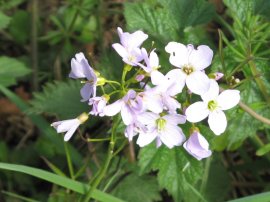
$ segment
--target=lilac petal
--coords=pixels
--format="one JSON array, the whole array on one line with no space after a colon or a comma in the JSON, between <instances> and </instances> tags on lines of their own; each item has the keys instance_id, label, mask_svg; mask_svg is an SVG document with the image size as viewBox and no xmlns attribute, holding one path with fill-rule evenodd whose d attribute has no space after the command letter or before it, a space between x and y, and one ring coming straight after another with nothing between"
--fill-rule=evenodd
<instances>
[{"instance_id":1,"label":"lilac petal","mask_svg":"<svg viewBox=\"0 0 270 202\"><path fill-rule=\"evenodd\" d=\"M208 102L212 100L216 100L218 98L219 92L219 88L218 84L214 79L210 79L210 84L209 88L207 92L201 95L201 97L203 101L208 103Z\"/></svg>"},{"instance_id":2,"label":"lilac petal","mask_svg":"<svg viewBox=\"0 0 270 202\"><path fill-rule=\"evenodd\" d=\"M183 146L186 150L189 153L193 156L198 160L209 157L212 153L210 149L209 151L209 145L207 141L200 133L196 132L194 133L193 133L187 141L188 142L185 142Z\"/></svg>"},{"instance_id":3,"label":"lilac petal","mask_svg":"<svg viewBox=\"0 0 270 202\"><path fill-rule=\"evenodd\" d=\"M167 96L163 96L163 104L165 109L168 110L169 113L172 114L176 114L176 110L181 108L181 104L175 99L173 97Z\"/></svg>"},{"instance_id":4,"label":"lilac petal","mask_svg":"<svg viewBox=\"0 0 270 202\"><path fill-rule=\"evenodd\" d=\"M158 136L156 139L156 146L157 148L161 146L162 144L162 142Z\"/></svg>"},{"instance_id":5,"label":"lilac petal","mask_svg":"<svg viewBox=\"0 0 270 202\"><path fill-rule=\"evenodd\" d=\"M131 33L129 39L128 43L128 47L133 48L140 47L144 41L148 38L148 35L143 32L139 30L140 31L137 31L133 33Z\"/></svg>"},{"instance_id":6,"label":"lilac petal","mask_svg":"<svg viewBox=\"0 0 270 202\"><path fill-rule=\"evenodd\" d=\"M177 126L172 125L168 123L166 124L166 128L161 132L159 136L161 140L167 147L171 149L172 147L181 145L185 140L185 137L181 129Z\"/></svg>"},{"instance_id":7,"label":"lilac petal","mask_svg":"<svg viewBox=\"0 0 270 202\"><path fill-rule=\"evenodd\" d=\"M134 124L131 124L127 126L124 133L125 133L125 137L127 137L129 141L132 141L133 137L136 135L135 128Z\"/></svg>"},{"instance_id":8,"label":"lilac petal","mask_svg":"<svg viewBox=\"0 0 270 202\"><path fill-rule=\"evenodd\" d=\"M163 104L162 99L160 95L160 94L154 92L150 90L149 90L147 91L146 91L144 96L143 97L143 103L144 107L153 112L159 114L157 113L161 113L163 110Z\"/></svg>"},{"instance_id":9,"label":"lilac petal","mask_svg":"<svg viewBox=\"0 0 270 202\"><path fill-rule=\"evenodd\" d=\"M198 46L197 50L195 49L192 51L189 57L189 63L197 70L202 70L209 66L211 64L213 56L213 52L208 46L204 45L199 45L201 46Z\"/></svg>"},{"instance_id":10,"label":"lilac petal","mask_svg":"<svg viewBox=\"0 0 270 202\"><path fill-rule=\"evenodd\" d=\"M149 144L156 138L158 134L157 131L155 131L151 133L140 133L136 143L141 147L143 147Z\"/></svg>"},{"instance_id":11,"label":"lilac petal","mask_svg":"<svg viewBox=\"0 0 270 202\"><path fill-rule=\"evenodd\" d=\"M171 115L166 115L162 117L164 119L168 122L166 123L170 123L172 125L184 124L186 121L186 116L185 116L178 114L169 114Z\"/></svg>"},{"instance_id":12,"label":"lilac petal","mask_svg":"<svg viewBox=\"0 0 270 202\"><path fill-rule=\"evenodd\" d=\"M211 130L217 135L219 135L224 132L227 126L227 120L224 112L220 110L221 111L216 111L212 112L209 114L208 123Z\"/></svg>"},{"instance_id":13,"label":"lilac petal","mask_svg":"<svg viewBox=\"0 0 270 202\"><path fill-rule=\"evenodd\" d=\"M71 71L69 75L70 78L74 78L75 79L80 78L84 78L87 76L85 76L82 64L81 64L73 58L72 57L71 64Z\"/></svg>"},{"instance_id":14,"label":"lilac petal","mask_svg":"<svg viewBox=\"0 0 270 202\"><path fill-rule=\"evenodd\" d=\"M81 88L80 93L83 99L81 101L83 102L88 101L93 93L94 89L93 90L93 85L89 83L87 83Z\"/></svg>"},{"instance_id":15,"label":"lilac petal","mask_svg":"<svg viewBox=\"0 0 270 202\"><path fill-rule=\"evenodd\" d=\"M123 106L122 104L121 112L121 116L123 121L125 125L130 125L133 121L134 118L135 120L135 116L132 111L128 105L124 104Z\"/></svg>"},{"instance_id":16,"label":"lilac petal","mask_svg":"<svg viewBox=\"0 0 270 202\"><path fill-rule=\"evenodd\" d=\"M128 57L128 53L126 49L120 44L118 43L114 43L116 44L112 44L112 46L119 55L123 58L127 58Z\"/></svg>"},{"instance_id":17,"label":"lilac petal","mask_svg":"<svg viewBox=\"0 0 270 202\"><path fill-rule=\"evenodd\" d=\"M186 117L189 122L195 123L200 121L204 119L209 115L209 111L207 107L207 104L203 102L196 102L188 107L185 112Z\"/></svg>"},{"instance_id":18,"label":"lilac petal","mask_svg":"<svg viewBox=\"0 0 270 202\"><path fill-rule=\"evenodd\" d=\"M68 131L70 127L71 128L73 126L77 119L69 119L71 120L67 120L55 122L50 125L52 126L56 129L57 133L60 133Z\"/></svg>"},{"instance_id":19,"label":"lilac petal","mask_svg":"<svg viewBox=\"0 0 270 202\"><path fill-rule=\"evenodd\" d=\"M104 115L109 116L113 116L120 112L122 106L124 102L122 100L118 100L113 103L104 107L103 111Z\"/></svg>"},{"instance_id":20,"label":"lilac petal","mask_svg":"<svg viewBox=\"0 0 270 202\"><path fill-rule=\"evenodd\" d=\"M79 126L79 124L77 125L75 125L71 127L65 135L64 137L64 141L69 141L72 136L75 132L76 130Z\"/></svg>"},{"instance_id":21,"label":"lilac petal","mask_svg":"<svg viewBox=\"0 0 270 202\"><path fill-rule=\"evenodd\" d=\"M173 69L166 74L165 78L167 79L168 85L167 93L171 96L173 96L181 92L185 85L185 82L187 75L183 73L183 71L179 69Z\"/></svg>"},{"instance_id":22,"label":"lilac petal","mask_svg":"<svg viewBox=\"0 0 270 202\"><path fill-rule=\"evenodd\" d=\"M137 120L144 125L155 125L155 121L159 118L159 115L155 113L151 112L143 112L145 113L140 114L137 116Z\"/></svg>"},{"instance_id":23,"label":"lilac petal","mask_svg":"<svg viewBox=\"0 0 270 202\"><path fill-rule=\"evenodd\" d=\"M239 103L240 99L240 91L236 90L226 90L224 91L218 96L217 101L222 110L227 110L234 107L235 106Z\"/></svg>"},{"instance_id":24,"label":"lilac petal","mask_svg":"<svg viewBox=\"0 0 270 202\"><path fill-rule=\"evenodd\" d=\"M177 67L182 68L183 66L188 64L188 50L186 46L180 43L174 42L169 42L167 46L165 48L166 52L170 53L170 57L169 60L171 64Z\"/></svg>"},{"instance_id":25,"label":"lilac petal","mask_svg":"<svg viewBox=\"0 0 270 202\"><path fill-rule=\"evenodd\" d=\"M188 88L191 92L196 94L201 95L207 92L210 86L210 80L205 73L204 73L200 71L196 71L187 76L186 80L186 84Z\"/></svg>"}]
</instances>

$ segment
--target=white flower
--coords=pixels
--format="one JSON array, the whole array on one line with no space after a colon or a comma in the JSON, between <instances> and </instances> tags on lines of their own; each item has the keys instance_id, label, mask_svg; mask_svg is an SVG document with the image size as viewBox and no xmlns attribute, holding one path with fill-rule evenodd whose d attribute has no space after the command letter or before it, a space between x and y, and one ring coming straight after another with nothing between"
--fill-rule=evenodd
<instances>
[{"instance_id":1,"label":"white flower","mask_svg":"<svg viewBox=\"0 0 270 202\"><path fill-rule=\"evenodd\" d=\"M240 99L240 92L237 90L226 90L219 94L219 86L215 80L211 79L210 82L210 86L209 91L201 96L202 100L191 105L187 108L185 113L188 121L193 123L198 122L204 119L209 115L208 122L211 130L217 135L219 135L225 131L227 124L227 120L225 114L222 110L227 110L235 106L239 103Z\"/></svg>"},{"instance_id":2,"label":"white flower","mask_svg":"<svg viewBox=\"0 0 270 202\"><path fill-rule=\"evenodd\" d=\"M201 45L194 49L193 45L190 44L186 46L180 43L174 42L170 42L165 48L166 52L170 53L170 63L176 67L180 68L181 77L178 79L184 80L183 87L185 83L190 91L196 94L200 95L204 93L208 90L209 86L209 79L206 74L202 71L211 64L212 59L213 55L213 51L209 47L205 45Z\"/></svg>"},{"instance_id":3,"label":"white flower","mask_svg":"<svg viewBox=\"0 0 270 202\"><path fill-rule=\"evenodd\" d=\"M72 136L76 130L79 126L81 124L85 122L88 118L88 114L84 113L78 117L74 119L65 120L52 123L51 126L55 128L57 132L57 133L61 133L66 132L65 136L64 137L64 141L68 141Z\"/></svg>"},{"instance_id":4,"label":"white flower","mask_svg":"<svg viewBox=\"0 0 270 202\"><path fill-rule=\"evenodd\" d=\"M122 58L123 61L128 64L132 66L137 66L138 64L143 58L140 47L143 42L148 38L148 35L144 33L141 31L137 31L133 33L123 32L121 28L119 26L117 29L121 44L117 43L114 43L112 46L115 50Z\"/></svg>"},{"instance_id":5,"label":"white flower","mask_svg":"<svg viewBox=\"0 0 270 202\"><path fill-rule=\"evenodd\" d=\"M209 151L209 144L207 141L199 132L195 131L194 131L189 138L183 145L183 146L189 154L190 154L198 160L209 157L212 153L210 149Z\"/></svg>"},{"instance_id":6,"label":"white flower","mask_svg":"<svg viewBox=\"0 0 270 202\"><path fill-rule=\"evenodd\" d=\"M144 125L145 129L139 131L139 136L137 140L137 144L141 147L143 147L149 144L154 140L156 139L156 141L157 147L161 146L162 142L163 143L169 148L173 148L172 147L181 145L185 140L185 136L182 131L180 127L178 127L178 124L183 124L186 120L185 116L180 115L176 114L170 114L163 116L150 112L145 112L139 115L138 115L137 119L140 123Z\"/></svg>"}]
</instances>

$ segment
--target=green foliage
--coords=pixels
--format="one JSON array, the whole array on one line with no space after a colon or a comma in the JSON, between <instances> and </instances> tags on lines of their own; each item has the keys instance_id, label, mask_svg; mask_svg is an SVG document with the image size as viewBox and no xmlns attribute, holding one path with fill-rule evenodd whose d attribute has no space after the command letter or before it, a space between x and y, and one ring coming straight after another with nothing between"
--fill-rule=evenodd
<instances>
[{"instance_id":1,"label":"green foliage","mask_svg":"<svg viewBox=\"0 0 270 202\"><path fill-rule=\"evenodd\" d=\"M80 94L80 88L84 85L77 81L70 80L67 82L59 82L49 83L44 86L43 92L34 94L34 98L31 103L32 103L33 107L29 112L42 113L46 112L48 113L57 115L61 119L65 119L72 118L76 117L82 113L89 111L89 107L88 107L87 103L80 102L81 97Z\"/></svg>"},{"instance_id":2,"label":"green foliage","mask_svg":"<svg viewBox=\"0 0 270 202\"><path fill-rule=\"evenodd\" d=\"M159 189L158 184L155 177L153 176L146 176L148 175L138 176L137 174L133 173L128 175L121 181L121 183L113 190L112 194L116 196L117 197L129 202L139 202L137 201L150 202L160 200L161 200L159 193Z\"/></svg>"},{"instance_id":3,"label":"green foliage","mask_svg":"<svg viewBox=\"0 0 270 202\"><path fill-rule=\"evenodd\" d=\"M183 35L184 28L201 24L205 24L211 20L215 13L213 5L203 0L185 0L177 1L179 0L163 1L164 0L151 3L125 3L125 19L126 17L128 27L132 30L143 29L149 33L157 39L155 40L161 40L160 37L165 41L172 40L176 40Z\"/></svg>"},{"instance_id":4,"label":"green foliage","mask_svg":"<svg viewBox=\"0 0 270 202\"><path fill-rule=\"evenodd\" d=\"M202 163L192 158L186 153L182 147L172 148L174 149L168 149L167 147L163 146L157 149L154 143L140 150L139 159L140 173L146 173L152 170L158 171L158 181L160 186L167 189L168 191L173 197L175 201L179 201L184 198L187 191L193 191L196 184L201 177L202 173ZM192 187L193 189L189 188Z\"/></svg>"},{"instance_id":5,"label":"green foliage","mask_svg":"<svg viewBox=\"0 0 270 202\"><path fill-rule=\"evenodd\" d=\"M29 22L31 21L30 14L27 12L22 10L18 10L12 17L9 27L9 31L12 36L14 41L20 44L25 44L30 37L30 33L29 30L31 30L30 24Z\"/></svg>"},{"instance_id":6,"label":"green foliage","mask_svg":"<svg viewBox=\"0 0 270 202\"><path fill-rule=\"evenodd\" d=\"M60 176L40 169L34 168L27 166L12 164L4 163L0 163L0 169L19 172L33 176L47 181L66 188L81 194L84 194L87 189L88 189L88 185ZM107 202L107 201L114 202L123 202L123 201L110 195L105 193L98 190L94 190L93 193L93 198L98 199L96 200Z\"/></svg>"},{"instance_id":7,"label":"green foliage","mask_svg":"<svg viewBox=\"0 0 270 202\"><path fill-rule=\"evenodd\" d=\"M0 59L0 84L4 86L8 86L16 84L16 79L17 79L30 73L30 71L25 64L16 59L4 56L1 56Z\"/></svg>"},{"instance_id":8,"label":"green foliage","mask_svg":"<svg viewBox=\"0 0 270 202\"><path fill-rule=\"evenodd\" d=\"M2 12L0 10L0 30L3 29L5 29L8 25L10 22L10 17L6 15Z\"/></svg>"}]
</instances>

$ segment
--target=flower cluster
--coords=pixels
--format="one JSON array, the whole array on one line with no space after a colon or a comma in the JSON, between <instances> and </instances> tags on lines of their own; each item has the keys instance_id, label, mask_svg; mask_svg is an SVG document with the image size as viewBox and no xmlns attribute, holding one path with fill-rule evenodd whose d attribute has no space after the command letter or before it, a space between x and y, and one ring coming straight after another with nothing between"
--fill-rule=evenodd
<instances>
[{"instance_id":1,"label":"flower cluster","mask_svg":"<svg viewBox=\"0 0 270 202\"><path fill-rule=\"evenodd\" d=\"M212 152L209 149L209 144L196 126L195 128L195 123L199 122L208 117L208 123L210 128L214 134L219 135L224 132L227 126L227 121L224 111L237 105L240 99L240 94L238 90L226 90L221 93L217 82L223 75L220 73L213 73L208 76L204 70L212 64L213 52L207 45L201 45L196 48L192 44L185 45L175 42L169 42L164 50L169 54L169 61L174 68L165 74L160 72L159 58L154 48L149 54L146 49L141 47L143 43L149 36L141 31L137 31L133 33L123 32L121 28L118 28L118 34L121 42L111 45L121 57L125 65L123 72L121 83L114 81L110 81L100 76L89 64L83 53L78 53L71 61L71 68L70 77L76 79L84 79L84 85L81 90L82 102L87 101L92 106L92 110L87 114L83 114L75 119L62 121L53 123L52 126L56 128L57 132L67 132L63 140L68 141L79 125L86 121L89 114L93 116L114 116L120 112L122 120L126 127L124 134L131 142L134 136L138 136L136 141L139 146L143 147L155 141L157 148L163 144L170 148L177 146L183 145L187 152L199 160L210 156ZM191 95L196 95L200 97L202 101L191 103L187 99L188 107L183 110L180 103L177 98L184 91ZM104 85L108 83L120 88L109 94L105 94L97 96L96 87ZM191 129L191 134L186 136L179 125L185 124L186 120L194 124ZM126 75L133 68L137 69L135 74L126 81ZM110 103L110 95L118 93L120 98ZM136 88L133 87L135 82Z\"/></svg>"}]
</instances>

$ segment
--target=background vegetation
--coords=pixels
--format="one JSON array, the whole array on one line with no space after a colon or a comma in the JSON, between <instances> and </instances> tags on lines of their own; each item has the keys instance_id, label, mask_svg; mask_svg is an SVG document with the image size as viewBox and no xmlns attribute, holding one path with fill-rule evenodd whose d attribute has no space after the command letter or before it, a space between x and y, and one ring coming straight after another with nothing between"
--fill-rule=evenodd
<instances>
[{"instance_id":1,"label":"background vegetation","mask_svg":"<svg viewBox=\"0 0 270 202\"><path fill-rule=\"evenodd\" d=\"M84 193L89 180L94 179L106 157L108 142L99 142L87 141L87 138L107 138L111 123L109 119L91 118L77 133L70 142L64 144L62 135L56 133L49 125L53 121L73 118L82 112L91 110L88 105L80 102L81 82L68 79L71 58L78 52L84 52L93 67L109 79L119 79L123 66L122 62L110 45L119 40L116 33L116 27L121 27L126 31L132 32L140 29L151 36L146 47L151 47L153 41L161 60L161 65L164 69L169 68L168 55L164 53L164 46L171 41L177 41L186 44L206 44L214 50L215 56L211 69L225 74L221 82L224 88L236 88L240 90L242 105L228 112L228 127L225 133L217 137L208 128L201 124L200 129L208 140L214 153L211 158L199 162L190 156L181 148L168 149L163 147L157 150L153 144L141 149L122 138L116 146L118 150L105 177L93 196L97 201L111 201L120 199L133 202L168 201L183 201L190 202L203 201L216 202L239 199L235 201L270 201L270 165L270 131L269 127L270 109L270 73L269 69L270 41L270 0L169 0L126 1L122 0L49 0L45 1L31 0L0 0L0 7L0 162L0 200L9 202L18 201L78 201ZM116 128L119 138L123 137L123 125ZM44 173L40 170L34 170L29 167L39 168L50 173ZM242 200L237 198L255 195ZM15 164L30 166L23 167Z\"/></svg>"}]
</instances>

